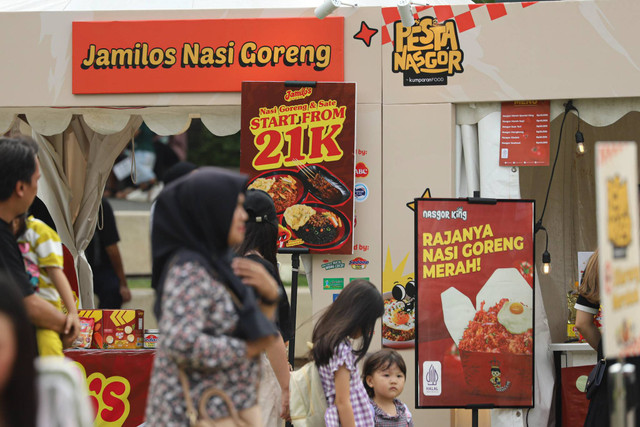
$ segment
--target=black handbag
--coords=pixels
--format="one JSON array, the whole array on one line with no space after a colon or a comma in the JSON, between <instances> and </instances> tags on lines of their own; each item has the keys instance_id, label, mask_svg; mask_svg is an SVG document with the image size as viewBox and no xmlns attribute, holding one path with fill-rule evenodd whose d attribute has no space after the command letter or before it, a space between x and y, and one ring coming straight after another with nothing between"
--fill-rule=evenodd
<instances>
[{"instance_id":1,"label":"black handbag","mask_svg":"<svg viewBox=\"0 0 640 427\"><path fill-rule=\"evenodd\" d=\"M604 377L606 369L606 359L600 358L588 376L585 388L586 395L587 399L591 400L600 386Z\"/></svg>"}]
</instances>

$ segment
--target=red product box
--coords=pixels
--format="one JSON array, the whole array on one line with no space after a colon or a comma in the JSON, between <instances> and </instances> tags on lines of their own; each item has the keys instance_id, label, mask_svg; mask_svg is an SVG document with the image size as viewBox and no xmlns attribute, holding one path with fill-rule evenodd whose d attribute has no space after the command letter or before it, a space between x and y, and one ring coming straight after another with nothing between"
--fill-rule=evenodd
<instances>
[{"instance_id":1,"label":"red product box","mask_svg":"<svg viewBox=\"0 0 640 427\"><path fill-rule=\"evenodd\" d=\"M144 310L126 310L81 310L78 315L81 317L93 318L95 321L91 348L104 349L132 349L143 348L144 332Z\"/></svg>"}]
</instances>

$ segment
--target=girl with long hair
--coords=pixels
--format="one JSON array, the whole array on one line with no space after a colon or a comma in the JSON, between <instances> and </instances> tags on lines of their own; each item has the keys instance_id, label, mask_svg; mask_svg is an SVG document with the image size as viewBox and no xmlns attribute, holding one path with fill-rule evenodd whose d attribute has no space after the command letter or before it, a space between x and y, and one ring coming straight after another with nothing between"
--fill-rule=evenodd
<instances>
[{"instance_id":1,"label":"girl with long hair","mask_svg":"<svg viewBox=\"0 0 640 427\"><path fill-rule=\"evenodd\" d=\"M328 406L325 416L326 427L369 427L374 425L374 412L359 373L357 363L367 353L373 336L375 325L384 312L384 302L379 290L367 280L357 279L348 284L342 291L337 298L326 310L315 325L312 336L312 356L318 368ZM361 344L355 349L353 348L351 340L361 339Z\"/></svg>"}]
</instances>

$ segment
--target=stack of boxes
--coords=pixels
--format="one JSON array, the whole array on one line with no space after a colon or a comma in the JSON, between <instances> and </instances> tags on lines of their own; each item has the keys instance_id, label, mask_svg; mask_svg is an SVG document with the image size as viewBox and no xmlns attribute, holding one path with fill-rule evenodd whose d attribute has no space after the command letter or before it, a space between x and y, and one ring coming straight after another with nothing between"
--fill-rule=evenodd
<instances>
[{"instance_id":1,"label":"stack of boxes","mask_svg":"<svg viewBox=\"0 0 640 427\"><path fill-rule=\"evenodd\" d=\"M144 310L138 310L123 309L117 310L108 310L79 310L79 317L90 318L94 319L93 337L91 343L91 348L100 349L136 349L143 348L144 338Z\"/></svg>"}]
</instances>

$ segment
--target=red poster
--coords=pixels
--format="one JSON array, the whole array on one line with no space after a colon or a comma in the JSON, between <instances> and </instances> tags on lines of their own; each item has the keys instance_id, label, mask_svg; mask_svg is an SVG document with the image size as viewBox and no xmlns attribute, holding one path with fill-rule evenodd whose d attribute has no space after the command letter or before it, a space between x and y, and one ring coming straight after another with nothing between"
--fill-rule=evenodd
<instances>
[{"instance_id":1,"label":"red poster","mask_svg":"<svg viewBox=\"0 0 640 427\"><path fill-rule=\"evenodd\" d=\"M416 204L416 266L417 294L416 351L417 407L466 407L476 405L491 405L495 407L531 407L533 403L533 349L534 341L533 318L534 308L533 285L533 223L534 201L505 200L492 204L471 203L463 199L417 199Z\"/></svg>"},{"instance_id":2,"label":"red poster","mask_svg":"<svg viewBox=\"0 0 640 427\"><path fill-rule=\"evenodd\" d=\"M550 121L550 101L515 101L502 103L500 145L500 166L549 166Z\"/></svg>"},{"instance_id":3,"label":"red poster","mask_svg":"<svg viewBox=\"0 0 640 427\"><path fill-rule=\"evenodd\" d=\"M72 77L74 94L142 93L197 92L239 92L243 81L250 80L309 80L342 81L344 73L344 17L329 17L322 20L314 18L273 18L249 19L73 22L72 43Z\"/></svg>"},{"instance_id":4,"label":"red poster","mask_svg":"<svg viewBox=\"0 0 640 427\"><path fill-rule=\"evenodd\" d=\"M86 376L90 399L93 405L96 416L95 421L96 426L116 425L127 427L138 426L144 422L146 403L155 350L92 350L65 350L65 356L75 361L80 365Z\"/></svg>"},{"instance_id":5,"label":"red poster","mask_svg":"<svg viewBox=\"0 0 640 427\"><path fill-rule=\"evenodd\" d=\"M308 248L311 253L351 254L353 245L354 189L355 109L356 83L318 83L313 87L289 87L283 82L244 82L242 90L241 134L241 171L250 175L249 187L264 190L274 199L280 223L280 248Z\"/></svg>"}]
</instances>

